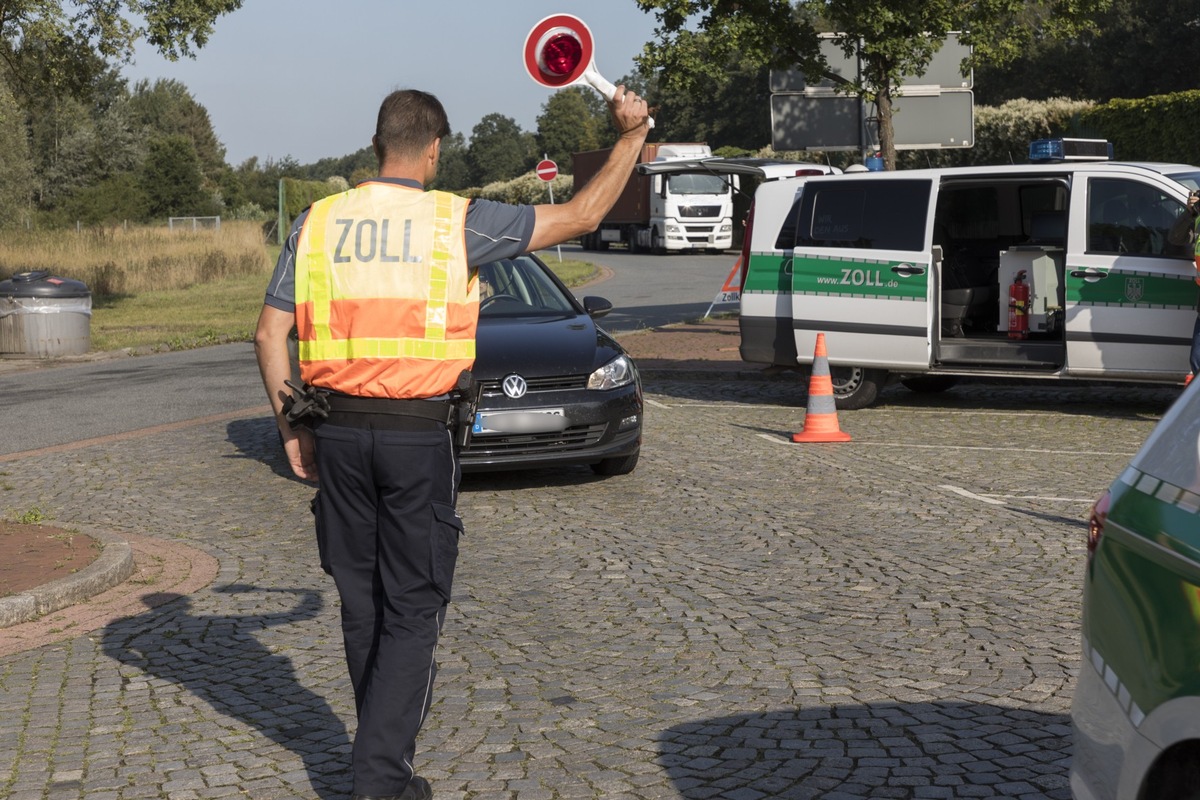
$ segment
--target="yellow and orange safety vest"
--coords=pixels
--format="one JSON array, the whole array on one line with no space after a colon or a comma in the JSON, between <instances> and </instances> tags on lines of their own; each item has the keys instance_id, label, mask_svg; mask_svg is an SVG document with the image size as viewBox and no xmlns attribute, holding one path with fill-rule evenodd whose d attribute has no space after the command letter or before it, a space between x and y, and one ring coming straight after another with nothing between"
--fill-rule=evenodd
<instances>
[{"instance_id":1,"label":"yellow and orange safety vest","mask_svg":"<svg viewBox=\"0 0 1200 800\"><path fill-rule=\"evenodd\" d=\"M312 385L360 397L407 399L441 396L454 387L461 371L473 366L479 302L478 284L469 271L464 235L467 200L451 194L380 182L370 182L313 203L298 239L296 259L296 311L301 379Z\"/></svg>"}]
</instances>

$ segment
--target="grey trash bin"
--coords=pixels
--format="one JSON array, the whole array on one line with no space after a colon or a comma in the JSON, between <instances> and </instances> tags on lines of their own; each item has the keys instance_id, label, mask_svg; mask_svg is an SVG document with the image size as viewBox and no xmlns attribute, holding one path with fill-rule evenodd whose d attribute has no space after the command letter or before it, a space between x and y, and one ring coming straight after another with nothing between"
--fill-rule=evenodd
<instances>
[{"instance_id":1,"label":"grey trash bin","mask_svg":"<svg viewBox=\"0 0 1200 800\"><path fill-rule=\"evenodd\" d=\"M81 281L53 276L46 271L30 271L16 274L0 283L0 357L43 358L85 354L90 348L91 293Z\"/></svg>"}]
</instances>

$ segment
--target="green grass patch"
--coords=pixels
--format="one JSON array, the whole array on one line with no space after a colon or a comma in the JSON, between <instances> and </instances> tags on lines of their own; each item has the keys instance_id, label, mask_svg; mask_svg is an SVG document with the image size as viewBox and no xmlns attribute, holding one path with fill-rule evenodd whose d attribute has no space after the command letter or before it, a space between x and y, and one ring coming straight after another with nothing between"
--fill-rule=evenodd
<instances>
[{"instance_id":1,"label":"green grass patch","mask_svg":"<svg viewBox=\"0 0 1200 800\"><path fill-rule=\"evenodd\" d=\"M125 349L187 349L213 344L251 340L264 299L269 273L257 275L242 275L180 289L142 292L135 295L94 298L91 325L91 345L93 350L102 351Z\"/></svg>"},{"instance_id":2,"label":"green grass patch","mask_svg":"<svg viewBox=\"0 0 1200 800\"><path fill-rule=\"evenodd\" d=\"M589 262L564 258L560 263L556 250L546 250L537 254L546 265L569 287L573 288L585 284L594 277L596 270L595 265Z\"/></svg>"}]
</instances>

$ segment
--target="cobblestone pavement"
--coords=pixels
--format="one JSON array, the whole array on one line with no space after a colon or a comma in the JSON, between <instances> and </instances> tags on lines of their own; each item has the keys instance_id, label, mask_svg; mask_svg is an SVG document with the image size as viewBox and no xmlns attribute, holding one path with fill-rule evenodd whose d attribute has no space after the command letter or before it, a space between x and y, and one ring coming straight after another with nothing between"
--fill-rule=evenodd
<instances>
[{"instance_id":1,"label":"cobblestone pavement","mask_svg":"<svg viewBox=\"0 0 1200 800\"><path fill-rule=\"evenodd\" d=\"M418 751L417 769L431 780L438 800L590 798L1068 798L1069 705L1078 653L1078 614L1086 508L1131 456L1178 391L1137 387L962 387L931 399L890 388L876 408L838 415L852 443L794 446L787 437L802 427L804 398L793 380L654 381L647 383L646 439L640 467L630 476L598 480L586 469L466 477L460 508L468 526L441 650L437 696ZM54 630L57 641L0 655L0 795L11 800L134 800L140 798L340 798L348 795L347 753L355 717L340 650L335 590L318 568L307 504L312 489L286 476L270 420L251 416L159 432L4 464L3 504L39 507L60 526L83 525L197 550L214 566L203 588L139 572L135 605L107 620Z\"/></svg>"}]
</instances>

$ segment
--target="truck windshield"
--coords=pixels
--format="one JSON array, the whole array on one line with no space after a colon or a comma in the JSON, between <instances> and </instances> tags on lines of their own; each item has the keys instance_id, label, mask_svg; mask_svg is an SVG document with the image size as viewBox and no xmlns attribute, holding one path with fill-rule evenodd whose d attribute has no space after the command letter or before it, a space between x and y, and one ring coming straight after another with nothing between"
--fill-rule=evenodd
<instances>
[{"instance_id":1,"label":"truck windshield","mask_svg":"<svg viewBox=\"0 0 1200 800\"><path fill-rule=\"evenodd\" d=\"M725 182L720 176L704 174L680 174L669 176L668 187L671 194L684 195L692 194L717 195L726 194L728 190Z\"/></svg>"}]
</instances>

